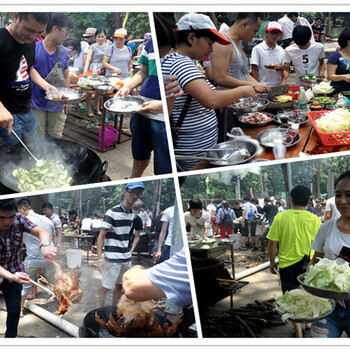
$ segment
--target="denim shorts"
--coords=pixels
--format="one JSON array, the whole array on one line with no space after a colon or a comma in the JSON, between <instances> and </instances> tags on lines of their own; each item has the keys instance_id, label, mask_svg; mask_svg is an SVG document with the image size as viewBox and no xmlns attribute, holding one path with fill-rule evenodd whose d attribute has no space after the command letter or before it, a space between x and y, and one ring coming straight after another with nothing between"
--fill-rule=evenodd
<instances>
[{"instance_id":1,"label":"denim shorts","mask_svg":"<svg viewBox=\"0 0 350 350\"><path fill-rule=\"evenodd\" d=\"M349 338L350 334L350 305L344 308L338 305L337 304L335 310L330 315L323 319L319 321L312 323L311 336L313 338L336 338L341 337L344 330Z\"/></svg>"},{"instance_id":2,"label":"denim shorts","mask_svg":"<svg viewBox=\"0 0 350 350\"><path fill-rule=\"evenodd\" d=\"M148 118L136 113L131 115L130 125L132 136L132 154L134 159L140 161L151 159L151 152L154 151L154 173L155 175L171 173L172 171L165 125L164 121L159 121Z\"/></svg>"},{"instance_id":3,"label":"denim shorts","mask_svg":"<svg viewBox=\"0 0 350 350\"><path fill-rule=\"evenodd\" d=\"M154 239L153 252L157 252L158 248L158 241L159 243L158 239Z\"/></svg>"},{"instance_id":4,"label":"denim shorts","mask_svg":"<svg viewBox=\"0 0 350 350\"><path fill-rule=\"evenodd\" d=\"M25 141L37 138L37 120L33 112L30 110L28 113L22 114L12 115L13 119L13 129L19 137ZM8 128L0 128L0 145L4 144L6 148L19 142L13 134L8 135Z\"/></svg>"}]
</instances>

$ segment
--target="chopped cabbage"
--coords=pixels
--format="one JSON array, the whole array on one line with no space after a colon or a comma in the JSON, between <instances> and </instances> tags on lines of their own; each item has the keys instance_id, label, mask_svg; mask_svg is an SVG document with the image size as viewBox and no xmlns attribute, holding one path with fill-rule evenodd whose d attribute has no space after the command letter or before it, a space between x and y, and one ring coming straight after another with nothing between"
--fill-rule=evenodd
<instances>
[{"instance_id":1,"label":"chopped cabbage","mask_svg":"<svg viewBox=\"0 0 350 350\"><path fill-rule=\"evenodd\" d=\"M326 314L331 310L333 306L331 301L327 299L321 298L313 295L301 289L295 289L290 291L286 291L283 296L278 296L274 295L278 311L283 313L282 318L283 322L290 318L295 319L310 319L319 317Z\"/></svg>"},{"instance_id":2,"label":"chopped cabbage","mask_svg":"<svg viewBox=\"0 0 350 350\"><path fill-rule=\"evenodd\" d=\"M344 108L340 108L333 111L325 113L323 116L315 120L315 122L320 131L327 133L334 132L341 132L350 131L350 111Z\"/></svg>"},{"instance_id":3,"label":"chopped cabbage","mask_svg":"<svg viewBox=\"0 0 350 350\"><path fill-rule=\"evenodd\" d=\"M318 288L322 289L345 292L350 292L350 266L346 263L339 265L335 261L324 258L325 259L320 259L318 263L312 266L310 266L310 270L306 274L304 281L305 284Z\"/></svg>"},{"instance_id":4,"label":"chopped cabbage","mask_svg":"<svg viewBox=\"0 0 350 350\"><path fill-rule=\"evenodd\" d=\"M326 82L322 82L318 84L315 84L312 88L313 93L316 94L327 94L333 92L334 89L333 88L330 83Z\"/></svg>"}]
</instances>

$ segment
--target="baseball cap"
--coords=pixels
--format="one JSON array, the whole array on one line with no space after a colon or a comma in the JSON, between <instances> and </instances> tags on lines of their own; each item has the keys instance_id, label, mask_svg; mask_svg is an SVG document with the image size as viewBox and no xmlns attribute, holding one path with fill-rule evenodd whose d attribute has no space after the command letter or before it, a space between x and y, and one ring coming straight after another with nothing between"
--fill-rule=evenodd
<instances>
[{"instance_id":1,"label":"baseball cap","mask_svg":"<svg viewBox=\"0 0 350 350\"><path fill-rule=\"evenodd\" d=\"M211 31L218 38L217 41L220 44L225 45L229 45L230 41L224 36L218 32L214 24L208 16L201 14L194 13L190 13L183 16L179 20L176 25L175 32L179 31L190 30L204 30L206 29Z\"/></svg>"},{"instance_id":2,"label":"baseball cap","mask_svg":"<svg viewBox=\"0 0 350 350\"><path fill-rule=\"evenodd\" d=\"M140 188L145 189L144 183L142 182L132 182L134 183L130 183L125 186L124 190L131 189Z\"/></svg>"},{"instance_id":3,"label":"baseball cap","mask_svg":"<svg viewBox=\"0 0 350 350\"><path fill-rule=\"evenodd\" d=\"M87 28L84 34L83 33L83 37L88 37L95 36L97 29L92 27L93 28Z\"/></svg>"},{"instance_id":4,"label":"baseball cap","mask_svg":"<svg viewBox=\"0 0 350 350\"><path fill-rule=\"evenodd\" d=\"M269 22L266 27L266 31L278 30L279 31L282 33L283 33L283 31L282 27L278 22L274 21L270 22Z\"/></svg>"},{"instance_id":5,"label":"baseball cap","mask_svg":"<svg viewBox=\"0 0 350 350\"><path fill-rule=\"evenodd\" d=\"M150 33L146 33L143 35L143 39L145 40L149 40L151 38L152 34Z\"/></svg>"},{"instance_id":6,"label":"baseball cap","mask_svg":"<svg viewBox=\"0 0 350 350\"><path fill-rule=\"evenodd\" d=\"M122 28L120 28L115 31L113 36L115 37L119 37L123 38L126 37L127 33L126 29Z\"/></svg>"}]
</instances>

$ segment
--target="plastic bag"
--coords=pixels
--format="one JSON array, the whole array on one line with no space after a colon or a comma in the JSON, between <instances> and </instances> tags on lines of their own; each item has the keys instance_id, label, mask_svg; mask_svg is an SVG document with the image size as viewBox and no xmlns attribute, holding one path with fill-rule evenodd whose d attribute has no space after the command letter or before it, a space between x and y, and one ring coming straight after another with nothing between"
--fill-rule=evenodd
<instances>
[{"instance_id":1,"label":"plastic bag","mask_svg":"<svg viewBox=\"0 0 350 350\"><path fill-rule=\"evenodd\" d=\"M119 134L118 130L117 130L112 126L108 124L106 125L105 126L104 145L104 149L110 148L113 145L117 138ZM101 148L102 143L102 127L99 132L99 146L101 150L102 146Z\"/></svg>"}]
</instances>

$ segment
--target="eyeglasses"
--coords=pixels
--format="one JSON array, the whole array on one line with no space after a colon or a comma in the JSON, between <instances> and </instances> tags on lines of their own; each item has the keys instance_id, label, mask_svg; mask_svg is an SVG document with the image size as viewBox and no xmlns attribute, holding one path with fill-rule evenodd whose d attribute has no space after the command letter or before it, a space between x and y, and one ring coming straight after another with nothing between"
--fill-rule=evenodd
<instances>
[{"instance_id":1,"label":"eyeglasses","mask_svg":"<svg viewBox=\"0 0 350 350\"><path fill-rule=\"evenodd\" d=\"M140 198L144 195L143 191L137 192L127 190L127 191L130 195L130 196L134 197L138 197Z\"/></svg>"},{"instance_id":2,"label":"eyeglasses","mask_svg":"<svg viewBox=\"0 0 350 350\"><path fill-rule=\"evenodd\" d=\"M57 27L58 29L62 31L67 35L71 34L69 33L71 32L67 31L64 29L58 26Z\"/></svg>"}]
</instances>

